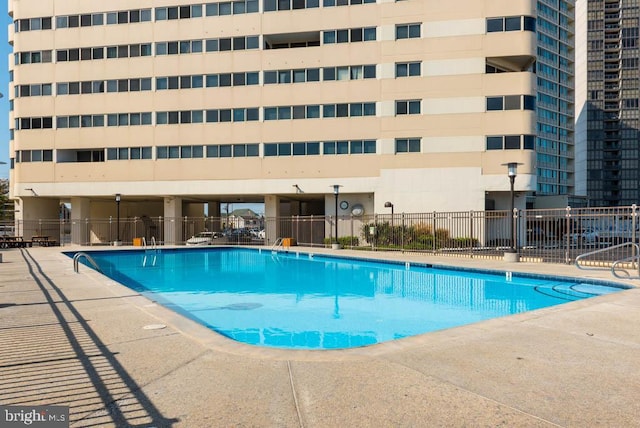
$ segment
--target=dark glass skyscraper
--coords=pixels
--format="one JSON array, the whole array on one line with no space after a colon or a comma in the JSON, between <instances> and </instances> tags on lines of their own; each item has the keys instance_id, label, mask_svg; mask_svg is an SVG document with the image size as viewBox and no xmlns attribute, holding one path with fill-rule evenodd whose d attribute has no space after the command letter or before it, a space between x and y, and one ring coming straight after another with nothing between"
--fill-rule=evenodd
<instances>
[{"instance_id":1,"label":"dark glass skyscraper","mask_svg":"<svg viewBox=\"0 0 640 428\"><path fill-rule=\"evenodd\" d=\"M640 1L636 0L589 0L580 7L586 7L586 82L585 104L582 112L585 116L586 164L586 176L587 192L592 206L627 206L640 202L640 156L639 133L640 121L639 98L640 94L639 33Z\"/></svg>"},{"instance_id":2,"label":"dark glass skyscraper","mask_svg":"<svg viewBox=\"0 0 640 428\"><path fill-rule=\"evenodd\" d=\"M575 195L574 179L574 0L538 0L537 5L537 85L538 89L537 104L538 121L537 126L537 195Z\"/></svg>"}]
</instances>

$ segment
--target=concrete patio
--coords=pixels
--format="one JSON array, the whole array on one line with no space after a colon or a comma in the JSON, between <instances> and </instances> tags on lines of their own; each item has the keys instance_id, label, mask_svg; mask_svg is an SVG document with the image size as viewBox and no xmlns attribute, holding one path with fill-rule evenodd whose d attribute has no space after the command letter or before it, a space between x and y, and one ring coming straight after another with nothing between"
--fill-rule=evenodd
<instances>
[{"instance_id":1,"label":"concrete patio","mask_svg":"<svg viewBox=\"0 0 640 428\"><path fill-rule=\"evenodd\" d=\"M234 342L158 305L144 297L83 266L75 274L72 262L61 250L81 250L73 247L3 250L0 266L0 405L70 405L71 426L210 427L366 427L497 426L520 427L567 426L640 427L640 288L600 297L363 348L335 351L290 351L255 347ZM598 278L614 281L608 271L581 271L573 266L519 263L515 264L476 259L436 258L422 255L374 253L378 257L438 264ZM363 254L342 250L341 255ZM318 253L332 250L302 250ZM636 281L621 281L635 287Z\"/></svg>"}]
</instances>

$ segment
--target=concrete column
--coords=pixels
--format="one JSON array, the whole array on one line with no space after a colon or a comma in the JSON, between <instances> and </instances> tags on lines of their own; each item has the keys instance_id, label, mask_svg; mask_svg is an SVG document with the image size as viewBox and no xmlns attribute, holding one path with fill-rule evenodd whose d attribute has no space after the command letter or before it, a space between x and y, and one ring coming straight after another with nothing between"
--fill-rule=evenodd
<instances>
[{"instance_id":1,"label":"concrete column","mask_svg":"<svg viewBox=\"0 0 640 428\"><path fill-rule=\"evenodd\" d=\"M221 214L220 203L219 201L209 201L208 204L208 216L213 217L220 217Z\"/></svg>"},{"instance_id":2,"label":"concrete column","mask_svg":"<svg viewBox=\"0 0 640 428\"><path fill-rule=\"evenodd\" d=\"M91 218L90 207L90 202L89 198L73 197L71 199L71 243L81 245L88 245L90 242L90 225L88 220Z\"/></svg>"},{"instance_id":3,"label":"concrete column","mask_svg":"<svg viewBox=\"0 0 640 428\"><path fill-rule=\"evenodd\" d=\"M183 214L184 216L193 217L204 217L204 203L187 203L189 204L184 204L183 210Z\"/></svg>"},{"instance_id":4,"label":"concrete column","mask_svg":"<svg viewBox=\"0 0 640 428\"><path fill-rule=\"evenodd\" d=\"M265 245L272 245L280 235L280 226L279 222L281 213L280 212L280 197L273 195L265 195L264 201L265 207Z\"/></svg>"},{"instance_id":5,"label":"concrete column","mask_svg":"<svg viewBox=\"0 0 640 428\"><path fill-rule=\"evenodd\" d=\"M17 211L15 214L16 222L16 235L21 236L25 239L30 239L35 235L46 235L57 240L57 236L60 231L59 212L60 208L60 201L56 199L33 197L23 197L15 207Z\"/></svg>"},{"instance_id":6,"label":"concrete column","mask_svg":"<svg viewBox=\"0 0 640 428\"><path fill-rule=\"evenodd\" d=\"M224 220L221 219L221 215L220 202L218 201L208 201L208 215L207 228L211 231L222 231L222 224Z\"/></svg>"},{"instance_id":7,"label":"concrete column","mask_svg":"<svg viewBox=\"0 0 640 428\"><path fill-rule=\"evenodd\" d=\"M164 198L164 245L176 245L182 243L184 240L182 236L182 225L183 219L182 198L169 196Z\"/></svg>"}]
</instances>

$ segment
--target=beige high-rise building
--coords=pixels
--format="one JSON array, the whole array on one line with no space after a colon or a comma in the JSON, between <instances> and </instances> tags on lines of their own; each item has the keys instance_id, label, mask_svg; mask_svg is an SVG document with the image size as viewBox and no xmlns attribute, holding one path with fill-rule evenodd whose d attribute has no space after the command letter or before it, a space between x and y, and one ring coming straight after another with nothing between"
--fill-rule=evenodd
<instances>
[{"instance_id":1,"label":"beige high-rise building","mask_svg":"<svg viewBox=\"0 0 640 428\"><path fill-rule=\"evenodd\" d=\"M218 215L220 202L265 202L265 216L334 214L334 184L339 186L339 215L386 212L385 202L391 202L397 212L461 211L510 208L510 186L505 163L518 162L516 205L524 209L526 193L536 191L535 150L536 122L536 0L395 0L244 0L206 3L182 0L9 0L9 12L15 22L8 32L14 51L11 57L11 193L20 219L57 218L60 203L70 203L72 219L114 216L114 194L122 194L123 216L155 216L174 217L201 215L207 202L210 215Z\"/></svg>"}]
</instances>

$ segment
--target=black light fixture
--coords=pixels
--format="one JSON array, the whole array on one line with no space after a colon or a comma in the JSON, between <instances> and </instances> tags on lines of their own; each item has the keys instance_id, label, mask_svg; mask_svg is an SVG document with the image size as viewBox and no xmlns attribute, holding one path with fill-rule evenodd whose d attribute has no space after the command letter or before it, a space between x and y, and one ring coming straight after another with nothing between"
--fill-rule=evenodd
<instances>
[{"instance_id":1,"label":"black light fixture","mask_svg":"<svg viewBox=\"0 0 640 428\"><path fill-rule=\"evenodd\" d=\"M336 184L332 186L334 191L335 203L335 216L336 214L335 223L335 239L336 245L338 242L338 206L339 188L342 186Z\"/></svg>"},{"instance_id":2,"label":"black light fixture","mask_svg":"<svg viewBox=\"0 0 640 428\"><path fill-rule=\"evenodd\" d=\"M392 202L388 201L384 204L385 209L386 208L391 208L391 237L392 243L394 240L394 205Z\"/></svg>"},{"instance_id":3,"label":"black light fixture","mask_svg":"<svg viewBox=\"0 0 640 428\"><path fill-rule=\"evenodd\" d=\"M392 202L386 201L384 205L385 208L391 208L391 211L392 217L394 213L394 204ZM393 220L393 216L392 218Z\"/></svg>"},{"instance_id":4,"label":"black light fixture","mask_svg":"<svg viewBox=\"0 0 640 428\"><path fill-rule=\"evenodd\" d=\"M116 204L117 210L117 237L115 246L116 245L120 245L120 210L121 194L116 192L115 197Z\"/></svg>"},{"instance_id":5,"label":"black light fixture","mask_svg":"<svg viewBox=\"0 0 640 428\"><path fill-rule=\"evenodd\" d=\"M514 187L515 179L517 175L517 169L518 165L522 165L521 163L513 162L507 163L502 165L507 167L508 171L508 175L510 182L510 247L508 252L512 253L516 253L515 234L515 220L514 216L515 200Z\"/></svg>"}]
</instances>

